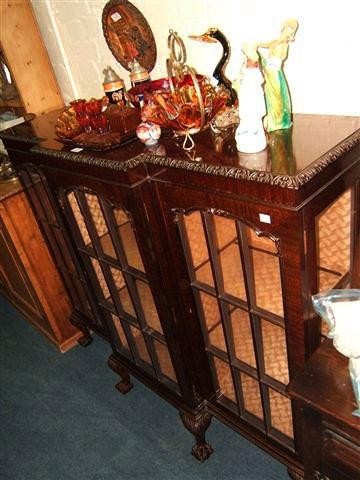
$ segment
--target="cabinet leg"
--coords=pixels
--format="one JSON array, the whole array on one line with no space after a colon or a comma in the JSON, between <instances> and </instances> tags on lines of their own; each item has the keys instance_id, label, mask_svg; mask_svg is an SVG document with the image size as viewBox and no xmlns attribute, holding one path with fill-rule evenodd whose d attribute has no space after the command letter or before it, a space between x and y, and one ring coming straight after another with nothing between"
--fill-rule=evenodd
<instances>
[{"instance_id":1,"label":"cabinet leg","mask_svg":"<svg viewBox=\"0 0 360 480\"><path fill-rule=\"evenodd\" d=\"M304 480L304 476L288 467L287 470L287 472L289 476L292 480Z\"/></svg>"},{"instance_id":2,"label":"cabinet leg","mask_svg":"<svg viewBox=\"0 0 360 480\"><path fill-rule=\"evenodd\" d=\"M73 315L70 320L73 325L84 334L76 341L83 347L87 347L92 343L93 339L89 329L80 321L75 317Z\"/></svg>"},{"instance_id":3,"label":"cabinet leg","mask_svg":"<svg viewBox=\"0 0 360 480\"><path fill-rule=\"evenodd\" d=\"M93 339L89 331L86 334L82 329L81 331L85 334L78 339L78 343L83 347L87 347L88 346L92 343Z\"/></svg>"},{"instance_id":4,"label":"cabinet leg","mask_svg":"<svg viewBox=\"0 0 360 480\"><path fill-rule=\"evenodd\" d=\"M133 387L133 384L131 382L130 376L126 369L121 365L114 354L111 354L108 359L108 366L116 373L121 377L121 381L116 384L115 387L118 390L124 395L130 391Z\"/></svg>"},{"instance_id":5,"label":"cabinet leg","mask_svg":"<svg viewBox=\"0 0 360 480\"><path fill-rule=\"evenodd\" d=\"M186 429L190 431L195 437L196 443L193 447L191 452L194 457L199 461L203 462L213 453L213 449L210 444L207 443L205 439L205 433L210 424L212 416L207 411L198 416L192 416L192 415L182 411L180 411L180 417Z\"/></svg>"}]
</instances>

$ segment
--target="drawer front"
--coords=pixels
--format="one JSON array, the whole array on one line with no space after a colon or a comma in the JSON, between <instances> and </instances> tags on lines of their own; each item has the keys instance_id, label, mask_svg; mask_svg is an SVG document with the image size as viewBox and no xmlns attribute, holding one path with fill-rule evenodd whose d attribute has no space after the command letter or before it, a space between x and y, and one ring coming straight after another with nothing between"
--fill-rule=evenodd
<instances>
[{"instance_id":1,"label":"drawer front","mask_svg":"<svg viewBox=\"0 0 360 480\"><path fill-rule=\"evenodd\" d=\"M323 469L322 474L329 477L329 480L360 480L360 446L355 444L331 430L325 429L323 434L322 463Z\"/></svg>"}]
</instances>

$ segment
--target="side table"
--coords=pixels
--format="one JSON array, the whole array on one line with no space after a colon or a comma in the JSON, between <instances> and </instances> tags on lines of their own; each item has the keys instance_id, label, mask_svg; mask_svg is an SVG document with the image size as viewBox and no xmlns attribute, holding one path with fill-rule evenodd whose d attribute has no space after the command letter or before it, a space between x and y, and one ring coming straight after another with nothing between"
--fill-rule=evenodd
<instances>
[{"instance_id":1,"label":"side table","mask_svg":"<svg viewBox=\"0 0 360 480\"><path fill-rule=\"evenodd\" d=\"M290 396L300 404L303 417L303 455L305 471L305 480L360 480L360 418L353 416L352 412L356 406L348 371L348 359L336 351L329 340L325 340L316 351L307 363L302 373L290 384L289 389Z\"/></svg>"},{"instance_id":2,"label":"side table","mask_svg":"<svg viewBox=\"0 0 360 480\"><path fill-rule=\"evenodd\" d=\"M0 183L0 290L31 323L39 330L63 353L75 345L81 334L69 321L71 312L70 302L58 272L43 238L19 180L4 183Z\"/></svg>"}]
</instances>

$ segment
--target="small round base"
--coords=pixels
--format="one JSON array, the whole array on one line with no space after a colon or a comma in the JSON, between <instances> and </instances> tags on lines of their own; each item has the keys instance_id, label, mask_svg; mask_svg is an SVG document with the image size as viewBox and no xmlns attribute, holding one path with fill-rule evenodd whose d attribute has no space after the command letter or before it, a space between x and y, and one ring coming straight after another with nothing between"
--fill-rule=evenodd
<instances>
[{"instance_id":1,"label":"small round base","mask_svg":"<svg viewBox=\"0 0 360 480\"><path fill-rule=\"evenodd\" d=\"M156 139L153 140L152 138L152 140L145 142L142 143L146 144L144 145L148 147L153 146L157 144L158 144L158 140Z\"/></svg>"}]
</instances>

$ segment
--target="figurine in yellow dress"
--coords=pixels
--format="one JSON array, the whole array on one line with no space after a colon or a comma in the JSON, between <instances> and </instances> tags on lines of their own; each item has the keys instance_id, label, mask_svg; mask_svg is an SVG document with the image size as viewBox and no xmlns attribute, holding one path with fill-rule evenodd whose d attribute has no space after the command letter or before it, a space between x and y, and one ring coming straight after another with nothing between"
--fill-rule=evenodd
<instances>
[{"instance_id":1,"label":"figurine in yellow dress","mask_svg":"<svg viewBox=\"0 0 360 480\"><path fill-rule=\"evenodd\" d=\"M268 132L283 129L290 128L292 124L292 118L291 101L287 82L282 67L285 60L288 54L289 42L293 41L298 27L298 22L293 19L289 19L283 24L279 38L268 43L257 43L256 47L258 51L265 81L264 87L267 112L264 122L265 127Z\"/></svg>"}]
</instances>

